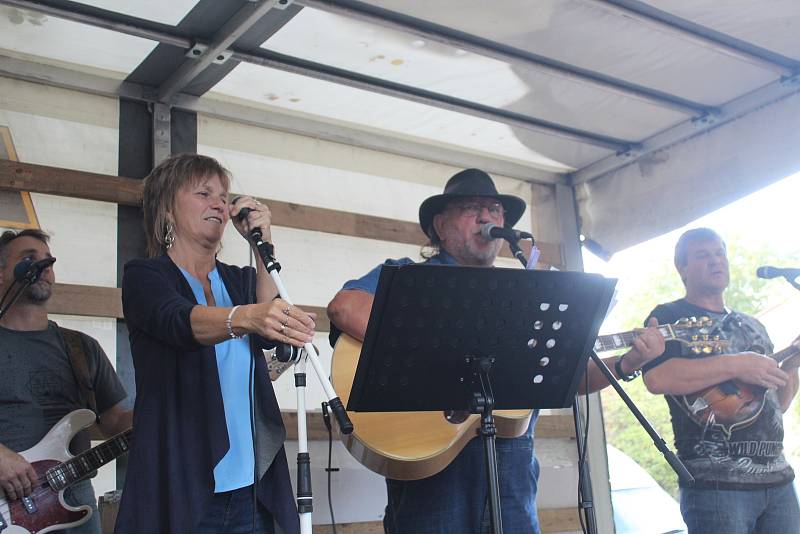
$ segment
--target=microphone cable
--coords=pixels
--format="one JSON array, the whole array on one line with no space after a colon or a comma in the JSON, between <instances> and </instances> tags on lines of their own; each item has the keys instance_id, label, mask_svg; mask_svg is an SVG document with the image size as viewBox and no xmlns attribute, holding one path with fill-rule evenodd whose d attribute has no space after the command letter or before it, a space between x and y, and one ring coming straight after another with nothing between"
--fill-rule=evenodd
<instances>
[{"instance_id":1,"label":"microphone cable","mask_svg":"<svg viewBox=\"0 0 800 534\"><path fill-rule=\"evenodd\" d=\"M323 421L328 433L328 465L326 469L327 477L327 488L329 509L331 520L332 534L337 534L336 525L332 500L332 473L340 470L337 468L332 468L332 445L333 441L332 434L332 429L328 403L323 401L321 404L322 410Z\"/></svg>"},{"instance_id":2,"label":"microphone cable","mask_svg":"<svg viewBox=\"0 0 800 534\"><path fill-rule=\"evenodd\" d=\"M590 416L589 395L588 391L589 387L588 376L586 372L584 375L586 393L584 395L587 409L583 429L583 439L577 443L578 451L578 500L580 511L579 518L582 534L587 534L587 525L589 525L589 512L584 501L587 496L583 493L584 483L588 483L586 480L587 473L585 471L587 467L586 458L588 447L588 439ZM573 416L575 420L576 429L579 428L578 421L581 416L578 403L579 397L576 397L573 407ZM592 507L594 506L594 498L587 504Z\"/></svg>"}]
</instances>

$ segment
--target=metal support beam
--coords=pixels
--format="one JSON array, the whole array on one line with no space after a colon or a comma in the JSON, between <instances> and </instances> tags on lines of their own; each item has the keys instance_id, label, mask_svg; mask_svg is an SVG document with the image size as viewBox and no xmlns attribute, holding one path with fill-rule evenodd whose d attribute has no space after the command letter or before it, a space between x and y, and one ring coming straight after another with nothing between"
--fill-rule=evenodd
<instances>
[{"instance_id":1,"label":"metal support beam","mask_svg":"<svg viewBox=\"0 0 800 534\"><path fill-rule=\"evenodd\" d=\"M725 124L767 105L800 92L800 73L790 78L784 78L734 100L721 107L717 117L697 120L689 120L661 132L643 141L638 151L609 156L568 175L568 180L574 185L594 180L613 172L640 159L644 156L665 148L699 134Z\"/></svg>"},{"instance_id":2,"label":"metal support beam","mask_svg":"<svg viewBox=\"0 0 800 534\"><path fill-rule=\"evenodd\" d=\"M473 167L480 168L490 173L536 183L550 184L563 181L562 175L555 169L544 169L524 163L464 149L442 147L429 143L394 137L390 135L333 124L308 118L281 113L280 110L249 106L205 97L179 94L174 97L173 107L243 124L301 135L323 140L464 168ZM121 97L133 100L156 103L157 95L154 88L142 85L8 57L0 56L0 76L115 98Z\"/></svg>"},{"instance_id":3,"label":"metal support beam","mask_svg":"<svg viewBox=\"0 0 800 534\"><path fill-rule=\"evenodd\" d=\"M600 395L596 393L588 396L588 400L582 396L576 400L580 414L588 421L588 439L582 444L587 450L587 458L595 525L589 527L588 532L613 532L613 520L605 435ZM583 271L582 251L580 244L578 219L574 188L558 183L554 189L555 202L562 253L567 270Z\"/></svg>"},{"instance_id":4,"label":"metal support beam","mask_svg":"<svg viewBox=\"0 0 800 534\"><path fill-rule=\"evenodd\" d=\"M715 108L660 91L569 64L440 25L355 0L297 0L298 4L418 36L424 39L492 58L508 63L532 67L536 70L644 101L690 115L714 114Z\"/></svg>"},{"instance_id":5,"label":"metal support beam","mask_svg":"<svg viewBox=\"0 0 800 534\"><path fill-rule=\"evenodd\" d=\"M638 142L612 137L562 125L511 111L492 107L415 87L405 85L266 50L260 49L251 51L234 50L233 57L237 60L280 70L407 100L457 112L497 122L541 132L620 152L638 149Z\"/></svg>"},{"instance_id":6,"label":"metal support beam","mask_svg":"<svg viewBox=\"0 0 800 534\"><path fill-rule=\"evenodd\" d=\"M97 27L178 47L188 49L194 44L192 39L176 33L173 27L147 20L89 6L75 2L67 1L54 2L46 0L0 0L0 4L37 12L70 21Z\"/></svg>"},{"instance_id":7,"label":"metal support beam","mask_svg":"<svg viewBox=\"0 0 800 534\"><path fill-rule=\"evenodd\" d=\"M286 4L289 0L262 0L258 2L248 2L230 19L217 31L212 40L202 52L200 48L192 48L190 52L201 52L197 54L191 54L184 62L158 89L158 97L160 101L167 102L176 94L180 92L192 82L198 75L215 62L221 62L227 60L229 56L228 49L269 11L279 3Z\"/></svg>"},{"instance_id":8,"label":"metal support beam","mask_svg":"<svg viewBox=\"0 0 800 534\"><path fill-rule=\"evenodd\" d=\"M171 106L158 102L152 104L152 113L153 129L152 133L153 151L153 166L156 166L168 158L172 155L171 142Z\"/></svg>"},{"instance_id":9,"label":"metal support beam","mask_svg":"<svg viewBox=\"0 0 800 534\"><path fill-rule=\"evenodd\" d=\"M644 23L677 35L694 43L756 66L774 72L783 76L792 76L800 72L800 62L727 35L660 10L639 0L583 0L595 3L606 9L612 10Z\"/></svg>"},{"instance_id":10,"label":"metal support beam","mask_svg":"<svg viewBox=\"0 0 800 534\"><path fill-rule=\"evenodd\" d=\"M477 103L344 70L257 48L253 50L231 49L232 57L238 60L366 90L388 95L501 123L559 136L582 143L601 147L623 153L639 149L637 142L590 132L506 110L483 105ZM107 12L103 15L89 14L78 4L71 2L73 11L70 20L78 20L82 23L119 31L169 44L181 40L185 43L186 39L180 36L142 26L140 35L136 26L127 22L122 29L118 29L118 14ZM63 10L53 10L33 0L0 0L0 4L5 3L36 11L43 11L60 17ZM187 50L200 40L193 39L184 46ZM125 21L130 21L131 17L125 17Z\"/></svg>"}]
</instances>

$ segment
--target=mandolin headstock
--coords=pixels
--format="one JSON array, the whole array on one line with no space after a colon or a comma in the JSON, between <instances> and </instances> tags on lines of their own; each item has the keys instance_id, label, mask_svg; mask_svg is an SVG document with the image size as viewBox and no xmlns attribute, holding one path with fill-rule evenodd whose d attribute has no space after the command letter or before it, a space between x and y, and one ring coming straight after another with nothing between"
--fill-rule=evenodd
<instances>
[{"instance_id":1,"label":"mandolin headstock","mask_svg":"<svg viewBox=\"0 0 800 534\"><path fill-rule=\"evenodd\" d=\"M714 320L708 317L689 317L680 319L673 324L665 326L668 333L662 332L666 340L675 340L681 343L690 352L697 355L703 354L707 355L724 353L729 344L723 333L716 328Z\"/></svg>"}]
</instances>

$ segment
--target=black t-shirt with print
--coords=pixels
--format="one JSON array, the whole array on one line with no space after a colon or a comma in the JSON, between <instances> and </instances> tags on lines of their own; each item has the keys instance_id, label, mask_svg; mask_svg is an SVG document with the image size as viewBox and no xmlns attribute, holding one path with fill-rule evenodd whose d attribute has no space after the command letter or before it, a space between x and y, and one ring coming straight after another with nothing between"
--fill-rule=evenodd
<instances>
[{"instance_id":1,"label":"black t-shirt with print","mask_svg":"<svg viewBox=\"0 0 800 534\"><path fill-rule=\"evenodd\" d=\"M738 416L722 422L724 415L708 417L707 406L715 401L712 397L665 395L671 415L677 453L696 480L695 488L716 489L749 489L781 485L793 480L795 474L783 454L783 430L782 413L775 390L770 390L763 396L764 402L757 402L750 416ZM674 323L679 319L689 317L711 317L730 343L724 352L731 354L751 350L772 355L773 346L763 325L755 318L739 312L727 314L704 309L681 300L657 306L648 317L655 317L660 324ZM657 365L663 359L672 357L701 358L708 356L685 351L678 342L668 342L664 356L646 366L645 372ZM736 383L728 383L722 386L722 391L728 394L736 392ZM762 399L759 388L757 399Z\"/></svg>"}]
</instances>

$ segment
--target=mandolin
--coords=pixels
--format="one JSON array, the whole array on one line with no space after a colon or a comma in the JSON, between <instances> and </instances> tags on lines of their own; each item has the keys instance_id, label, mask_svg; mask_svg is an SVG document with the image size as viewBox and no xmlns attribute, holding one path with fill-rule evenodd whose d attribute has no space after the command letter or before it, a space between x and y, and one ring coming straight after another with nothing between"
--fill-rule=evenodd
<instances>
[{"instance_id":1,"label":"mandolin","mask_svg":"<svg viewBox=\"0 0 800 534\"><path fill-rule=\"evenodd\" d=\"M715 425L725 431L728 436L734 431L749 426L758 418L765 404L765 396L767 389L762 387L736 380L730 380L704 389L691 395L682 396L678 398L682 408L699 426ZM800 346L794 344L772 355L778 363L800 355Z\"/></svg>"}]
</instances>

